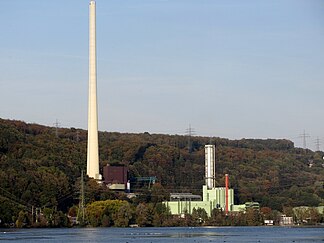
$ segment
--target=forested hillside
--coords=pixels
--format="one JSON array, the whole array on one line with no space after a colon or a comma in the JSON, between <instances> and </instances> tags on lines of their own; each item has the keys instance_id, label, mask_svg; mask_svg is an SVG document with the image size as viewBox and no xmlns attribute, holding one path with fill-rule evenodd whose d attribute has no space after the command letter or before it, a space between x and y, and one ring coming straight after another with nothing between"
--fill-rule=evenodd
<instances>
[{"instance_id":1,"label":"forested hillside","mask_svg":"<svg viewBox=\"0 0 324 243\"><path fill-rule=\"evenodd\" d=\"M101 169L104 164L126 164L129 168L131 177L157 176L159 182L166 192L189 192L200 194L204 179L204 144L215 144L217 161L216 169L218 186L224 186L224 173L230 174L230 185L235 191L235 203L239 204L248 201L258 201L262 206L280 210L284 207L305 205L310 206L317 206L324 201L324 192L323 185L324 177L323 152L315 152L294 147L293 142L286 140L263 140L255 139L230 140L222 138L191 137L191 150L188 149L188 137L179 135L111 133L107 132L100 132L99 136L100 156ZM46 207L56 207L65 211L74 204L78 204L78 186L81 170L86 170L86 157L87 131L73 128L67 129L59 128L56 135L55 128L15 121L0 119L0 209L3 218L16 214L25 206ZM93 190L87 197L88 202L99 199L115 199L116 195L106 190L96 191L96 186L92 184Z\"/></svg>"}]
</instances>

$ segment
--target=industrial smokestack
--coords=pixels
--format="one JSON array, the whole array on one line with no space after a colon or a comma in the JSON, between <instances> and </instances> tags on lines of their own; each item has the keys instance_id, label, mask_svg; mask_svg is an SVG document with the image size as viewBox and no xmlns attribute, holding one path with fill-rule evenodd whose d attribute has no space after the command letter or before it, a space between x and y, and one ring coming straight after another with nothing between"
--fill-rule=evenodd
<instances>
[{"instance_id":1,"label":"industrial smokestack","mask_svg":"<svg viewBox=\"0 0 324 243\"><path fill-rule=\"evenodd\" d=\"M98 125L97 102L97 81L96 58L96 4L94 0L91 0L89 4L89 86L88 109L88 133L87 156L87 175L92 178L99 180L103 177L99 174L99 161L98 138Z\"/></svg>"},{"instance_id":2,"label":"industrial smokestack","mask_svg":"<svg viewBox=\"0 0 324 243\"><path fill-rule=\"evenodd\" d=\"M228 201L229 193L228 194L229 187L228 174L225 174L225 214L227 215L229 210L228 207L228 203L229 199Z\"/></svg>"},{"instance_id":3,"label":"industrial smokestack","mask_svg":"<svg viewBox=\"0 0 324 243\"><path fill-rule=\"evenodd\" d=\"M215 187L215 178L216 174L215 167L215 145L205 145L205 175L206 185L208 189L216 188Z\"/></svg>"}]
</instances>

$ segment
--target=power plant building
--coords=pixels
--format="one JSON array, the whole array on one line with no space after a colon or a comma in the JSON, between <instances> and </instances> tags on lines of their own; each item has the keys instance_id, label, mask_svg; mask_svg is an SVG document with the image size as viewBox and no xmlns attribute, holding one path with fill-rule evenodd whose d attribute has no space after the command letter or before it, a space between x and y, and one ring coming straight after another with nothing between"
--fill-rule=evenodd
<instances>
[{"instance_id":1,"label":"power plant building","mask_svg":"<svg viewBox=\"0 0 324 243\"><path fill-rule=\"evenodd\" d=\"M104 166L103 169L103 174L104 182L108 187L109 188L113 190L125 190L127 185L128 179L128 170L126 166L114 166L107 164L109 165Z\"/></svg>"},{"instance_id":2,"label":"power plant building","mask_svg":"<svg viewBox=\"0 0 324 243\"><path fill-rule=\"evenodd\" d=\"M203 187L203 196L201 202L200 196L194 195L190 193L170 193L170 201L163 202L170 210L171 214L176 215L181 215L187 213L191 214L194 208L196 209L200 208L205 210L208 216L211 216L212 209L219 209L227 213L231 211L241 211L245 210L245 205L234 205L234 190L228 188L228 174L225 175L225 187L216 187L215 184L216 167L215 158L215 145L205 145L205 183L206 183Z\"/></svg>"}]
</instances>

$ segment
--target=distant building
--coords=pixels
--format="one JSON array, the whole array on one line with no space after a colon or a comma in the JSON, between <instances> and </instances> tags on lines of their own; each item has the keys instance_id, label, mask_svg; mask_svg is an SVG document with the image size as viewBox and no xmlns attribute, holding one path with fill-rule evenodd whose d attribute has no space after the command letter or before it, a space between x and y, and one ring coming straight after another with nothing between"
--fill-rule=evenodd
<instances>
[{"instance_id":1,"label":"distant building","mask_svg":"<svg viewBox=\"0 0 324 243\"><path fill-rule=\"evenodd\" d=\"M269 226L273 226L274 224L274 220L264 220L264 225Z\"/></svg>"},{"instance_id":2,"label":"distant building","mask_svg":"<svg viewBox=\"0 0 324 243\"><path fill-rule=\"evenodd\" d=\"M128 171L127 167L123 166L117 166L109 165L109 164L103 167L103 172L104 182L110 189L115 190L125 190L127 185L128 179Z\"/></svg>"},{"instance_id":3,"label":"distant building","mask_svg":"<svg viewBox=\"0 0 324 243\"><path fill-rule=\"evenodd\" d=\"M80 223L77 218L77 217L68 216L68 218L70 222L71 225L78 225Z\"/></svg>"},{"instance_id":4,"label":"distant building","mask_svg":"<svg viewBox=\"0 0 324 243\"><path fill-rule=\"evenodd\" d=\"M279 223L280 225L285 226L293 225L294 224L293 221L293 217L288 217L284 214L282 215L281 215Z\"/></svg>"}]
</instances>

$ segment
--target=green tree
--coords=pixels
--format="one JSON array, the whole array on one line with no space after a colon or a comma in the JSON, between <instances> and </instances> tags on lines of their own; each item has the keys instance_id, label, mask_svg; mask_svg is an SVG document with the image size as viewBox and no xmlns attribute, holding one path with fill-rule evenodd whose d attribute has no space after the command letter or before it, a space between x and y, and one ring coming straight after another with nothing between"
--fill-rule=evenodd
<instances>
[{"instance_id":1,"label":"green tree","mask_svg":"<svg viewBox=\"0 0 324 243\"><path fill-rule=\"evenodd\" d=\"M124 226L128 223L132 216L129 204L127 201L117 200L106 200L104 201L96 201L89 204L86 208L86 216L90 225L94 227L101 226L104 224L104 226L113 226L117 222L117 226Z\"/></svg>"},{"instance_id":2,"label":"green tree","mask_svg":"<svg viewBox=\"0 0 324 243\"><path fill-rule=\"evenodd\" d=\"M132 219L133 211L130 205L131 204L126 203L122 205L121 205L117 212L116 214L115 212L115 219L114 223L116 227L128 227L129 225L130 220Z\"/></svg>"},{"instance_id":3,"label":"green tree","mask_svg":"<svg viewBox=\"0 0 324 243\"><path fill-rule=\"evenodd\" d=\"M173 226L173 217L170 212L170 210L166 205L161 203L157 203L155 206L154 211L154 215L152 224L156 227L167 226Z\"/></svg>"}]
</instances>

